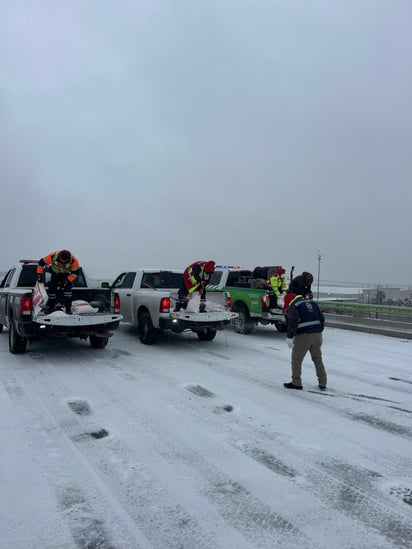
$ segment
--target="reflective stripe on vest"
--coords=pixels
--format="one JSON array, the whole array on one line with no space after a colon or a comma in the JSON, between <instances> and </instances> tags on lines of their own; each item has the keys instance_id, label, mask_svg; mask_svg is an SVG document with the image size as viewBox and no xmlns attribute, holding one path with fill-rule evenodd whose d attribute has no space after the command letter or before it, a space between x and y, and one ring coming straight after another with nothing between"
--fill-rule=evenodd
<instances>
[{"instance_id":1,"label":"reflective stripe on vest","mask_svg":"<svg viewBox=\"0 0 412 549\"><path fill-rule=\"evenodd\" d=\"M320 320L314 320L316 321L311 321L300 323L298 325L298 329L304 327L315 325L319 325L321 324Z\"/></svg>"},{"instance_id":2,"label":"reflective stripe on vest","mask_svg":"<svg viewBox=\"0 0 412 549\"><path fill-rule=\"evenodd\" d=\"M201 283L197 281L193 274L193 267L191 267L188 274L188 277L192 285L192 286L189 290L189 294L194 292L198 287L200 284ZM204 267L202 265L200 273L200 277L203 278L204 271Z\"/></svg>"}]
</instances>

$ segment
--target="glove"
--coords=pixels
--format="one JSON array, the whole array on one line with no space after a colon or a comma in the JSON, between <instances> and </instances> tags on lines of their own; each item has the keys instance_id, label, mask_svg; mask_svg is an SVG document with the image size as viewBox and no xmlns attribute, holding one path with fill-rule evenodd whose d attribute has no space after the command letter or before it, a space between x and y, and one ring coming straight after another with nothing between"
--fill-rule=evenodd
<instances>
[{"instance_id":1,"label":"glove","mask_svg":"<svg viewBox=\"0 0 412 549\"><path fill-rule=\"evenodd\" d=\"M293 347L294 339L292 338L287 338L286 341L288 347L291 348Z\"/></svg>"},{"instance_id":2,"label":"glove","mask_svg":"<svg viewBox=\"0 0 412 549\"><path fill-rule=\"evenodd\" d=\"M51 269L51 265L47 264L42 267L44 272L49 272Z\"/></svg>"}]
</instances>

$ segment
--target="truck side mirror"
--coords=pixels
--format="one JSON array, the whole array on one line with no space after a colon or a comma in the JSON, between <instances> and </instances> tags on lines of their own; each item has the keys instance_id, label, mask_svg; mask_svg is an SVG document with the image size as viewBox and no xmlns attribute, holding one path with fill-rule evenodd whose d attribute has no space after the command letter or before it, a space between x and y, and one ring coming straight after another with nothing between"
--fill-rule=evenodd
<instances>
[{"instance_id":1,"label":"truck side mirror","mask_svg":"<svg viewBox=\"0 0 412 549\"><path fill-rule=\"evenodd\" d=\"M101 285L102 288L110 288L110 283L105 281L106 282L102 282Z\"/></svg>"}]
</instances>

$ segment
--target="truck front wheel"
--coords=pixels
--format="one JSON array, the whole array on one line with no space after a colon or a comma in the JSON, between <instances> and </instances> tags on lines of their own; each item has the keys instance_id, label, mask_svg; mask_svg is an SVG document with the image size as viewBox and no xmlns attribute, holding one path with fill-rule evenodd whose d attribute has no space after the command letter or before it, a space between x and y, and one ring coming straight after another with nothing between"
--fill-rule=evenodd
<instances>
[{"instance_id":1,"label":"truck front wheel","mask_svg":"<svg viewBox=\"0 0 412 549\"><path fill-rule=\"evenodd\" d=\"M102 348L106 347L107 344L109 339L108 337L99 337L95 335L91 335L89 338L90 344L92 348Z\"/></svg>"},{"instance_id":2,"label":"truck front wheel","mask_svg":"<svg viewBox=\"0 0 412 549\"><path fill-rule=\"evenodd\" d=\"M25 352L27 343L27 338L23 337L18 334L14 320L11 317L9 327L9 349L10 353L15 354L21 354Z\"/></svg>"},{"instance_id":3,"label":"truck front wheel","mask_svg":"<svg viewBox=\"0 0 412 549\"><path fill-rule=\"evenodd\" d=\"M145 311L139 315L138 319L139 335L140 341L144 344L148 345L153 344L156 340L157 333L155 328L154 328L152 320L149 312Z\"/></svg>"},{"instance_id":4,"label":"truck front wheel","mask_svg":"<svg viewBox=\"0 0 412 549\"><path fill-rule=\"evenodd\" d=\"M254 320L250 318L249 312L245 304L241 303L235 303L232 308L232 312L237 312L238 314L237 318L233 319L233 325L235 332L241 334L246 335L252 333L254 329L255 324Z\"/></svg>"},{"instance_id":5,"label":"truck front wheel","mask_svg":"<svg viewBox=\"0 0 412 549\"><path fill-rule=\"evenodd\" d=\"M198 338L202 341L210 341L214 339L216 335L217 331L209 328L205 329L207 330L198 331L197 334Z\"/></svg>"}]
</instances>

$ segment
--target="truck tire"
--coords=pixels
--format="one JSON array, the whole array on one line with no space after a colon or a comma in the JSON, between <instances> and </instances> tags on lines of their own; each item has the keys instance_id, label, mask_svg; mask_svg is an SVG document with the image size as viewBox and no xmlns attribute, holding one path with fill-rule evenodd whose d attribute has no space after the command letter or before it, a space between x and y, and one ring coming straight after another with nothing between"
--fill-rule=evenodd
<instances>
[{"instance_id":1,"label":"truck tire","mask_svg":"<svg viewBox=\"0 0 412 549\"><path fill-rule=\"evenodd\" d=\"M197 334L198 338L202 341L210 341L214 339L216 335L217 331L209 328L205 329L207 330L198 331Z\"/></svg>"},{"instance_id":2,"label":"truck tire","mask_svg":"<svg viewBox=\"0 0 412 549\"><path fill-rule=\"evenodd\" d=\"M244 335L250 334L254 331L255 324L254 320L250 318L249 311L244 303L235 303L232 308L232 311L238 313L238 317L232 321L235 332Z\"/></svg>"},{"instance_id":3,"label":"truck tire","mask_svg":"<svg viewBox=\"0 0 412 549\"><path fill-rule=\"evenodd\" d=\"M0 324L0 333L4 332L3 331L3 326L4 325Z\"/></svg>"},{"instance_id":4,"label":"truck tire","mask_svg":"<svg viewBox=\"0 0 412 549\"><path fill-rule=\"evenodd\" d=\"M157 334L157 332L153 325L150 314L147 310L139 314L138 320L139 338L142 343L148 345L155 343Z\"/></svg>"},{"instance_id":5,"label":"truck tire","mask_svg":"<svg viewBox=\"0 0 412 549\"><path fill-rule=\"evenodd\" d=\"M11 318L9 325L9 349L10 353L15 354L21 354L25 352L27 343L27 338L20 336L17 331L13 318Z\"/></svg>"},{"instance_id":6,"label":"truck tire","mask_svg":"<svg viewBox=\"0 0 412 549\"><path fill-rule=\"evenodd\" d=\"M287 323L279 321L275 321L274 323L276 328L279 332L283 333L287 332Z\"/></svg>"},{"instance_id":7,"label":"truck tire","mask_svg":"<svg viewBox=\"0 0 412 549\"><path fill-rule=\"evenodd\" d=\"M107 343L108 343L109 339L108 337L99 337L95 335L90 335L89 338L90 344L92 348L98 348L100 349L106 347Z\"/></svg>"}]
</instances>

